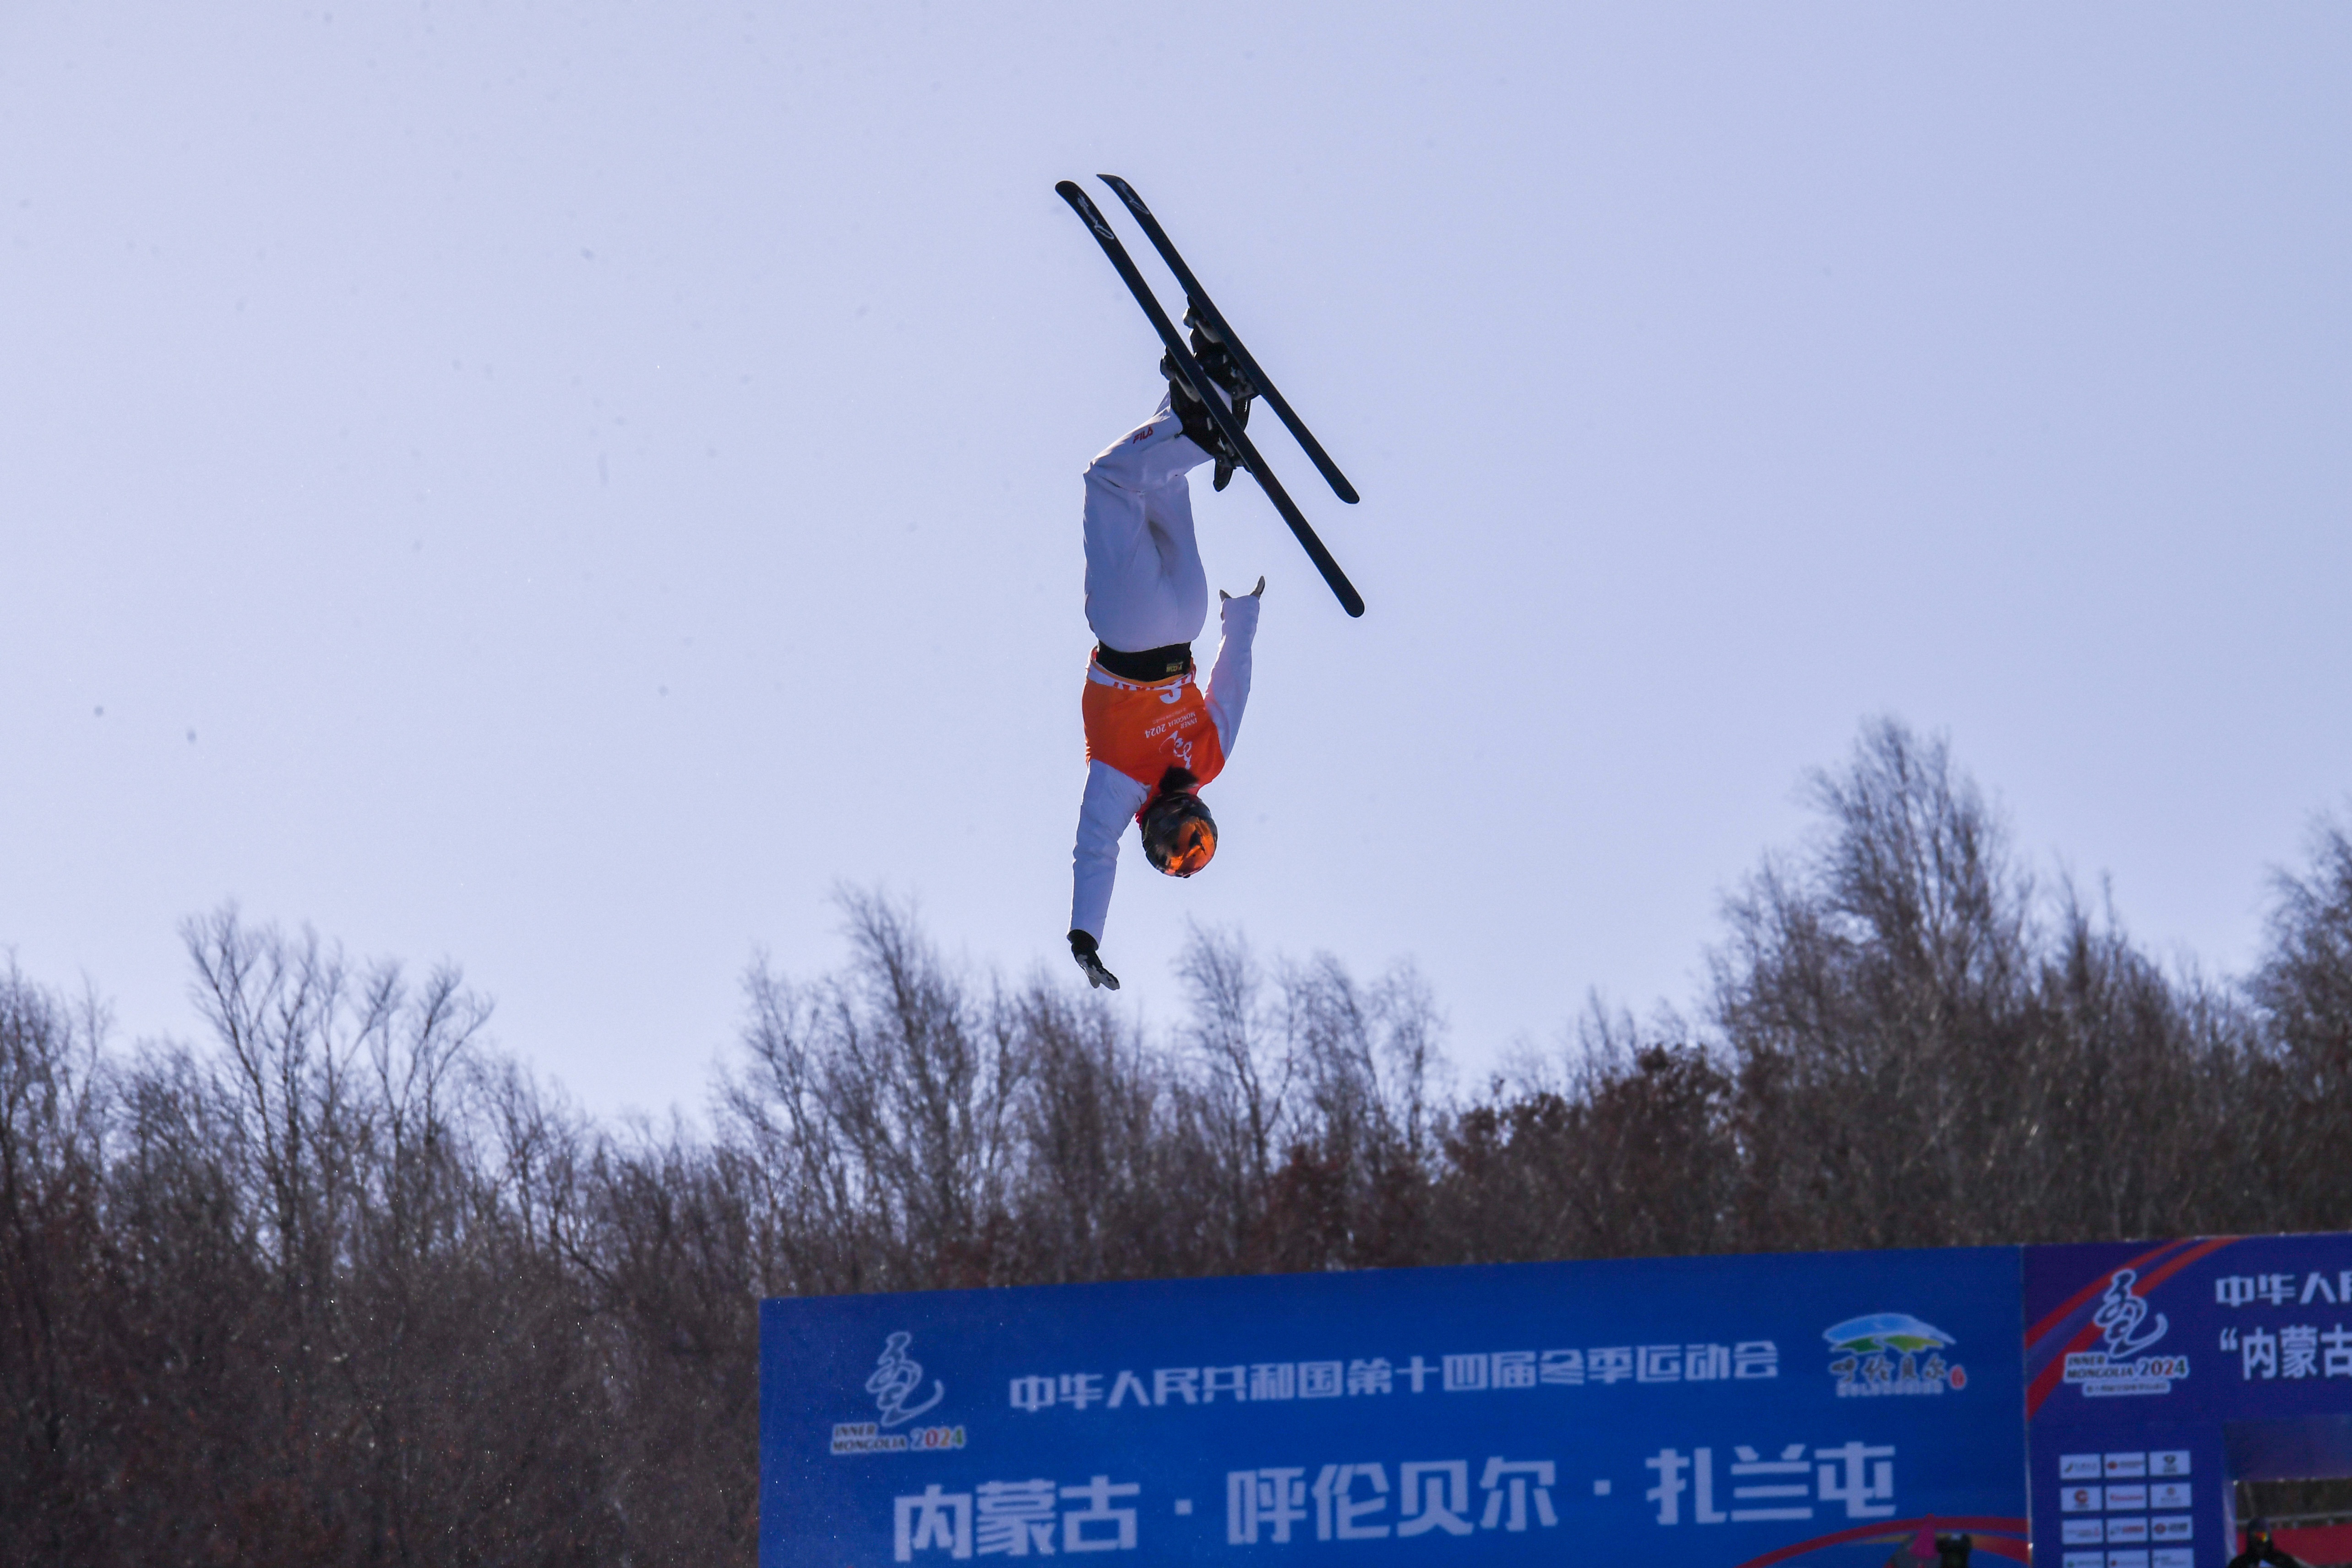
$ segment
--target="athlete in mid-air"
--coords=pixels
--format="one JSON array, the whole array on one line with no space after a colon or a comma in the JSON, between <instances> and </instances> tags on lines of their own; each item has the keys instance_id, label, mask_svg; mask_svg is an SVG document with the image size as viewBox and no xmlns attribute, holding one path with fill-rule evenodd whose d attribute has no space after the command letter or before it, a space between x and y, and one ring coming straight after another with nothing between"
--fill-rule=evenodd
<instances>
[{"instance_id":1,"label":"athlete in mid-air","mask_svg":"<svg viewBox=\"0 0 2352 1568\"><path fill-rule=\"evenodd\" d=\"M1234 457L1201 405L1163 362L1172 384L1151 418L1097 456L1085 473L1085 609L1097 644L1088 662L1082 707L1088 767L1074 851L1074 896L1068 940L1076 960L1094 987L1119 987L1099 954L1122 835L1132 819L1151 865L1167 875L1188 879L1208 865L1217 847L1217 826L1197 792L1218 776L1234 745L1250 689L1252 647L1265 581L1241 597L1222 591L1222 637L1204 693L1191 650L1205 624L1208 586L1194 532L1188 474L1213 459L1218 489L1230 479ZM1217 349L1196 333L1193 342L1213 378L1230 390L1245 385ZM1228 398L1235 414L1246 418L1248 397Z\"/></svg>"}]
</instances>

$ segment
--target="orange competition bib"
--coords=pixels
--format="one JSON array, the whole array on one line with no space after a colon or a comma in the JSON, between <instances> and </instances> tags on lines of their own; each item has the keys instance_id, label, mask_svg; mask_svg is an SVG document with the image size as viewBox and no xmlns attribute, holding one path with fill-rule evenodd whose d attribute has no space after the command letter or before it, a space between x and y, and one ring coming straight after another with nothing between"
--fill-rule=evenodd
<instances>
[{"instance_id":1,"label":"orange competition bib","mask_svg":"<svg viewBox=\"0 0 2352 1568\"><path fill-rule=\"evenodd\" d=\"M1108 674L1090 660L1082 707L1087 760L1102 762L1154 790L1170 767L1186 768L1204 785L1219 774L1224 759L1215 725L1197 682L1189 675L1149 684L1133 683Z\"/></svg>"}]
</instances>

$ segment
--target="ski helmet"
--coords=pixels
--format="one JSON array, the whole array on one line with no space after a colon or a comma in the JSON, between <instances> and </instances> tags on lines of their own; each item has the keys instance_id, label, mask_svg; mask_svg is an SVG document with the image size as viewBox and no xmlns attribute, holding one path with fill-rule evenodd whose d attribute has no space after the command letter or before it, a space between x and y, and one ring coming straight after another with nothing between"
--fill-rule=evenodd
<instances>
[{"instance_id":1,"label":"ski helmet","mask_svg":"<svg viewBox=\"0 0 2352 1568\"><path fill-rule=\"evenodd\" d=\"M1163 775L1159 790L1137 816L1143 847L1154 868L1168 875L1187 879L1205 867L1216 852L1217 828L1208 809L1194 792L1196 777L1185 769L1171 768Z\"/></svg>"}]
</instances>

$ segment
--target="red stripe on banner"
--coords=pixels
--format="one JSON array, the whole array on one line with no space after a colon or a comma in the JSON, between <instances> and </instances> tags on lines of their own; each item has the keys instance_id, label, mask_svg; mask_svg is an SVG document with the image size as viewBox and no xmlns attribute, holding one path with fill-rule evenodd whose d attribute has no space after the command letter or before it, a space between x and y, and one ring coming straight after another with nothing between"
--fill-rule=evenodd
<instances>
[{"instance_id":1,"label":"red stripe on banner","mask_svg":"<svg viewBox=\"0 0 2352 1568\"><path fill-rule=\"evenodd\" d=\"M2147 1292L2189 1266L2243 1238L2232 1236L2208 1238L2199 1243L2195 1247L2174 1258L2141 1281L2141 1289L2137 1293L2145 1297Z\"/></svg>"},{"instance_id":2,"label":"red stripe on banner","mask_svg":"<svg viewBox=\"0 0 2352 1568\"><path fill-rule=\"evenodd\" d=\"M2098 1333L2095 1323L2087 1323L2067 1341L2032 1382L2028 1394L2028 1416L2030 1422L2059 1384L2068 1355L2087 1346ZM2152 1290L2183 1268L2242 1238L2238 1237L2221 1237L2203 1239L2135 1282L2134 1294L2145 1300ZM2087 1289L2077 1300L2087 1299Z\"/></svg>"},{"instance_id":3,"label":"red stripe on banner","mask_svg":"<svg viewBox=\"0 0 2352 1568\"><path fill-rule=\"evenodd\" d=\"M2020 1518L1981 1517L1946 1517L1930 1515L1908 1520L1880 1521L1784 1547L1738 1564L1736 1568L1767 1568L1818 1550L1870 1539L1908 1537L1923 1528L1944 1531L1996 1531L2022 1538L2027 1531L2027 1521ZM2021 1562L2027 1560L2021 1542L1995 1541L1979 1543L1984 1550Z\"/></svg>"}]
</instances>

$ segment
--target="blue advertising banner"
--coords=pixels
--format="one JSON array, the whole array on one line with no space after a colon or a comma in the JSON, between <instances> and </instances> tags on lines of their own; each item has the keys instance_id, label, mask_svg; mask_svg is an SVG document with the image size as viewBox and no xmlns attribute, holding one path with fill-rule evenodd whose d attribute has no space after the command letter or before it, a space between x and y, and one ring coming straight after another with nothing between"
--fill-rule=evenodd
<instances>
[{"instance_id":1,"label":"blue advertising banner","mask_svg":"<svg viewBox=\"0 0 2352 1568\"><path fill-rule=\"evenodd\" d=\"M1759 1568L1780 1563L1876 1568L1923 1527L1970 1531L1984 1555L2025 1559L2025 1458L2017 1249L1990 1248L1517 1265L774 1300L761 1308L761 1552L767 1568L909 1563L1108 1553L1137 1563L1443 1564L1622 1561L1703 1568Z\"/></svg>"},{"instance_id":2,"label":"blue advertising banner","mask_svg":"<svg viewBox=\"0 0 2352 1568\"><path fill-rule=\"evenodd\" d=\"M2063 1568L2218 1568L2236 1552L2235 1481L2352 1477L2352 1235L2313 1235L2025 1248L2026 1373L2036 1560ZM2279 1538L2290 1552L2339 1554L2284 1530Z\"/></svg>"}]
</instances>

